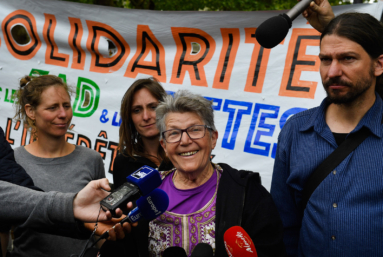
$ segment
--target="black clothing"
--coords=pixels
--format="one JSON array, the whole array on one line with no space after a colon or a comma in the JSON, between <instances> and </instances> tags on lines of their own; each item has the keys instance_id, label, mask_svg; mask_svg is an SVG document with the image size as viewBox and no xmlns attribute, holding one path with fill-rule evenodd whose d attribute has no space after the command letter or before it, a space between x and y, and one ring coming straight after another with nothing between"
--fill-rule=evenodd
<instances>
[{"instance_id":1,"label":"black clothing","mask_svg":"<svg viewBox=\"0 0 383 257\"><path fill-rule=\"evenodd\" d=\"M27 187L39 191L43 191L34 185L32 178L27 174L23 167L16 163L14 156L14 152L10 145L5 138L4 133L0 126L0 180L12 183L21 186ZM11 224L7 223L0 223L0 232L7 232L11 229Z\"/></svg>"},{"instance_id":2,"label":"black clothing","mask_svg":"<svg viewBox=\"0 0 383 257\"><path fill-rule=\"evenodd\" d=\"M16 163L14 156L14 152L13 150L5 138L4 133L0 126L0 180L15 184L17 185L26 187L40 191L44 191L34 185L32 178L27 174L23 167Z\"/></svg>"},{"instance_id":3,"label":"black clothing","mask_svg":"<svg viewBox=\"0 0 383 257\"><path fill-rule=\"evenodd\" d=\"M126 178L128 176L143 166L146 165L159 170L169 170L174 167L170 161L168 163L162 162L159 168L150 160L144 157L136 156L133 158L129 156L125 156L121 154L118 154L115 159L114 163L113 174L113 179L114 187L116 188L120 186L127 181Z\"/></svg>"},{"instance_id":4,"label":"black clothing","mask_svg":"<svg viewBox=\"0 0 383 257\"><path fill-rule=\"evenodd\" d=\"M349 133L333 133L335 132L332 133L335 139L338 146L345 141L348 134Z\"/></svg>"}]
</instances>

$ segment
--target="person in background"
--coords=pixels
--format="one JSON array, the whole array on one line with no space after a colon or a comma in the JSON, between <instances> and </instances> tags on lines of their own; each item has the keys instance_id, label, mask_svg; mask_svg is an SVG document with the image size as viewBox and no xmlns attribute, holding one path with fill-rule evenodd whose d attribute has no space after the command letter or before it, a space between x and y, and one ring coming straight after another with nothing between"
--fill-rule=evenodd
<instances>
[{"instance_id":1,"label":"person in background","mask_svg":"<svg viewBox=\"0 0 383 257\"><path fill-rule=\"evenodd\" d=\"M383 186L383 167L382 163L383 149L383 104L382 100L383 84L383 25L373 16L363 13L344 13L334 18L331 7L326 0L317 0L303 14L313 26L321 32L319 54L321 79L327 95L319 107L313 108L295 115L286 122L279 136L271 188L271 193L280 213L285 230L284 239L289 256L383 256L382 196ZM334 168L328 171L323 180L317 178L318 184L306 203L303 199L312 174L323 161L339 147L349 148L350 140L362 131L366 131L367 137Z\"/></svg>"},{"instance_id":2,"label":"person in background","mask_svg":"<svg viewBox=\"0 0 383 257\"><path fill-rule=\"evenodd\" d=\"M138 79L128 89L122 99L121 104L121 123L119 133L119 153L114 162L113 175L114 187L118 187L126 181L126 177L144 165L163 170L173 167L167 159L164 151L159 142L159 132L156 126L156 117L155 110L159 102L163 100L166 95L166 92L157 80L153 78Z\"/></svg>"},{"instance_id":3,"label":"person in background","mask_svg":"<svg viewBox=\"0 0 383 257\"><path fill-rule=\"evenodd\" d=\"M16 162L22 166L32 178L36 186L46 191L77 192L91 181L105 177L104 166L101 156L95 151L82 146L76 146L66 142L65 135L71 123L72 113L70 90L60 77L52 75L44 75L35 77L26 76L20 80L20 88L17 92L15 104L16 108L16 118L23 121L25 125L29 127L35 141L28 145L19 147L14 150ZM15 228L15 234L14 247L11 256L44 256L67 257L73 254L79 254L82 250L86 241L41 233L27 228ZM90 233L83 233L83 239L89 237ZM81 230L81 224L78 229Z\"/></svg>"},{"instance_id":4,"label":"person in background","mask_svg":"<svg viewBox=\"0 0 383 257\"><path fill-rule=\"evenodd\" d=\"M167 157L159 142L159 132L156 126L156 115L155 110L160 101L164 99L166 92L157 80L153 78L146 79L138 79L128 89L122 99L121 104L121 122L119 134L119 153L114 162L113 175L114 186L117 188L126 182L126 177L145 165L161 170L168 170L174 167ZM134 252L139 244L137 234L148 235L147 221L139 221L137 227L132 227L132 233L124 238L123 242L106 242L102 247L103 256L112 256L115 254L123 256L134 254L138 254L138 252Z\"/></svg>"}]
</instances>

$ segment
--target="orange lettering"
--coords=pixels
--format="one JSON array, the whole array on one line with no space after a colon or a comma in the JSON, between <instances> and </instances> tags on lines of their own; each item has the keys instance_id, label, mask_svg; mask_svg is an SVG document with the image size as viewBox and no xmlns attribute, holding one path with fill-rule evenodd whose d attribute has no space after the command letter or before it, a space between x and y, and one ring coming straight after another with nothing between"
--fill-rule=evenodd
<instances>
[{"instance_id":1,"label":"orange lettering","mask_svg":"<svg viewBox=\"0 0 383 257\"><path fill-rule=\"evenodd\" d=\"M83 143L86 147L91 149L91 140L87 137L84 135L79 134L77 140L76 145L83 145Z\"/></svg>"},{"instance_id":2,"label":"orange lettering","mask_svg":"<svg viewBox=\"0 0 383 257\"><path fill-rule=\"evenodd\" d=\"M73 139L74 137L74 133L68 132L65 134L65 141L68 141L68 139Z\"/></svg>"},{"instance_id":3,"label":"orange lettering","mask_svg":"<svg viewBox=\"0 0 383 257\"><path fill-rule=\"evenodd\" d=\"M95 147L94 151L95 150L100 153L101 157L105 160L106 154L104 151L101 151L101 148L106 148L107 144L107 141L102 140L98 139L96 139Z\"/></svg>"},{"instance_id":4,"label":"orange lettering","mask_svg":"<svg viewBox=\"0 0 383 257\"><path fill-rule=\"evenodd\" d=\"M24 124L23 131L21 139L21 146L25 146L26 144L26 140L28 132L28 127L25 125ZM29 144L33 142L33 136L31 135L30 137Z\"/></svg>"},{"instance_id":5,"label":"orange lettering","mask_svg":"<svg viewBox=\"0 0 383 257\"><path fill-rule=\"evenodd\" d=\"M239 46L240 36L240 32L238 28L231 29L225 28L221 28L221 32L223 40L223 45L213 83L213 88L222 89L228 90L232 71L234 64L237 52Z\"/></svg>"},{"instance_id":6,"label":"orange lettering","mask_svg":"<svg viewBox=\"0 0 383 257\"><path fill-rule=\"evenodd\" d=\"M56 43L55 42L54 37L54 33L57 22L55 16L51 14L46 14L44 13L45 18L45 22L43 30L43 34L44 40L45 40L47 45L45 57L45 63L48 64L65 67L68 67L69 57L69 55L60 53L58 52L58 48Z\"/></svg>"},{"instance_id":7,"label":"orange lettering","mask_svg":"<svg viewBox=\"0 0 383 257\"><path fill-rule=\"evenodd\" d=\"M14 145L14 138L13 140L10 136L11 132L12 119L10 118L8 118L7 121L7 125L5 133L5 136L6 140L10 143L8 144Z\"/></svg>"},{"instance_id":8,"label":"orange lettering","mask_svg":"<svg viewBox=\"0 0 383 257\"><path fill-rule=\"evenodd\" d=\"M109 26L100 22L90 21L86 21L89 30L89 34L86 45L88 50L91 54L92 58L91 59L90 71L94 72L105 73L111 73L119 70L124 63L129 54L130 50L129 46L123 38L116 30ZM102 55L99 50L99 43L101 37L106 38L108 45L114 44L115 47L111 48L108 48L109 53L106 53L107 57Z\"/></svg>"},{"instance_id":9,"label":"orange lettering","mask_svg":"<svg viewBox=\"0 0 383 257\"><path fill-rule=\"evenodd\" d=\"M182 84L185 76L186 71L188 71L192 85L207 87L207 83L204 68L205 65L209 62L213 55L216 47L214 39L207 33L199 29L194 28L172 27L171 29L177 48L176 56L173 65L172 75L170 83L177 84ZM197 43L200 48L197 53L193 53L192 43Z\"/></svg>"},{"instance_id":10,"label":"orange lettering","mask_svg":"<svg viewBox=\"0 0 383 257\"><path fill-rule=\"evenodd\" d=\"M136 78L137 74L141 73L150 75L156 78L161 82L166 82L165 54L164 48L154 35L150 29L148 25L137 25L137 49L135 54L128 66L125 76L132 78ZM146 57L151 53L151 61L145 61Z\"/></svg>"},{"instance_id":11,"label":"orange lettering","mask_svg":"<svg viewBox=\"0 0 383 257\"><path fill-rule=\"evenodd\" d=\"M68 43L71 48L73 52L73 56L71 68L74 69L84 70L85 60L86 55L84 51L81 47L81 41L83 33L83 29L81 21L79 18L76 18L68 17L70 24L71 28L68 40Z\"/></svg>"},{"instance_id":12,"label":"orange lettering","mask_svg":"<svg viewBox=\"0 0 383 257\"><path fill-rule=\"evenodd\" d=\"M294 28L293 30L288 49L282 81L279 93L280 96L296 97L314 99L317 83L312 81L304 81L300 80L302 71L319 71L319 66L320 64L318 55L306 55L306 50L307 46L319 46L320 33L313 29Z\"/></svg>"},{"instance_id":13,"label":"orange lettering","mask_svg":"<svg viewBox=\"0 0 383 257\"><path fill-rule=\"evenodd\" d=\"M271 49L266 49L259 45L259 44L255 37L255 32L256 28L245 28L245 43L250 43L254 44L254 47L249 68L246 82L244 91L246 92L261 93L262 91L268 63L269 58Z\"/></svg>"},{"instance_id":14,"label":"orange lettering","mask_svg":"<svg viewBox=\"0 0 383 257\"><path fill-rule=\"evenodd\" d=\"M113 173L114 161L117 155L118 149L118 144L114 142L109 142L108 149L112 151L112 155L109 169L109 172Z\"/></svg>"},{"instance_id":15,"label":"orange lettering","mask_svg":"<svg viewBox=\"0 0 383 257\"><path fill-rule=\"evenodd\" d=\"M34 57L37 52L41 46L41 42L39 38L37 33L36 22L33 15L26 11L21 10L17 10L8 15L2 22L2 30L4 39L9 52L16 58L22 60L28 60ZM20 25L24 27L29 34L30 40L27 44L21 45L16 42L12 35L11 30L15 25Z\"/></svg>"}]
</instances>

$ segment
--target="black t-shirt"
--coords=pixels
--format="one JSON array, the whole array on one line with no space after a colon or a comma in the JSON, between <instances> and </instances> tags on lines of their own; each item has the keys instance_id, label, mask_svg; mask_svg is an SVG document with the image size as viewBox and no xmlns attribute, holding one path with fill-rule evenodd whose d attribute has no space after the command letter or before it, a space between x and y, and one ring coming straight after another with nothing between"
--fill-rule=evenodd
<instances>
[{"instance_id":1,"label":"black t-shirt","mask_svg":"<svg viewBox=\"0 0 383 257\"><path fill-rule=\"evenodd\" d=\"M345 141L346 137L347 137L348 133L332 133L335 139L338 146Z\"/></svg>"}]
</instances>

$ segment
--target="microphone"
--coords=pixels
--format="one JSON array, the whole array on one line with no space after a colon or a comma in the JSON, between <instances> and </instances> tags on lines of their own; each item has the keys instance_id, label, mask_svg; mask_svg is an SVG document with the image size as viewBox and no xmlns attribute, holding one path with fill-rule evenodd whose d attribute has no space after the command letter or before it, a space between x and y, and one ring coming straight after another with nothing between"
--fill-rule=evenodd
<instances>
[{"instance_id":1,"label":"microphone","mask_svg":"<svg viewBox=\"0 0 383 257\"><path fill-rule=\"evenodd\" d=\"M292 25L292 21L309 6L312 0L302 0L296 4L291 10L286 13L278 15L279 16L272 17L265 21L256 29L255 36L258 42L262 47L267 48L272 48L279 44L279 43L283 41Z\"/></svg>"},{"instance_id":2,"label":"microphone","mask_svg":"<svg viewBox=\"0 0 383 257\"><path fill-rule=\"evenodd\" d=\"M105 211L108 210L112 213L112 216L116 216L115 212L117 208L124 208L128 202L137 200L141 195L147 195L160 185L162 184L162 180L157 170L145 165L127 177L127 182L111 192L112 193L100 202L101 206Z\"/></svg>"},{"instance_id":3,"label":"microphone","mask_svg":"<svg viewBox=\"0 0 383 257\"><path fill-rule=\"evenodd\" d=\"M211 246L209 244L205 243L198 243L193 250L191 256L189 257L213 257L213 250Z\"/></svg>"},{"instance_id":4,"label":"microphone","mask_svg":"<svg viewBox=\"0 0 383 257\"><path fill-rule=\"evenodd\" d=\"M253 242L250 237L247 233L242 227L238 226L233 226L226 231L224 235L224 242L227 254L231 257L256 257L258 256L254 245Z\"/></svg>"},{"instance_id":5,"label":"microphone","mask_svg":"<svg viewBox=\"0 0 383 257\"><path fill-rule=\"evenodd\" d=\"M166 211L168 207L169 203L169 199L167 193L160 189L156 188L149 194L138 199L136 203L137 207L132 210L126 217L119 222L121 225L126 222L133 223L138 221L143 218L150 221L156 218Z\"/></svg>"},{"instance_id":6,"label":"microphone","mask_svg":"<svg viewBox=\"0 0 383 257\"><path fill-rule=\"evenodd\" d=\"M139 198L136 203L137 207L132 210L126 217L119 222L121 225L126 222L133 223L138 221L143 218L150 221L156 218L166 211L168 207L169 203L169 199L167 194L163 190L156 188L151 192L147 195ZM104 232L90 247L91 248L96 245L99 240L105 239L109 237L109 231ZM80 257L84 255L80 254Z\"/></svg>"},{"instance_id":7,"label":"microphone","mask_svg":"<svg viewBox=\"0 0 383 257\"><path fill-rule=\"evenodd\" d=\"M186 251L182 248L177 246L171 246L173 247L166 248L164 252L163 253L162 257L187 257Z\"/></svg>"}]
</instances>

